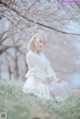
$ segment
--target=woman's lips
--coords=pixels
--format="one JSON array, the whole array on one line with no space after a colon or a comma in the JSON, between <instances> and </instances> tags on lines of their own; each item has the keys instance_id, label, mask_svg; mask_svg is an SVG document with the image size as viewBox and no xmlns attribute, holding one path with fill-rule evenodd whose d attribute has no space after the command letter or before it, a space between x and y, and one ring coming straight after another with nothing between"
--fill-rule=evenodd
<instances>
[{"instance_id":1,"label":"woman's lips","mask_svg":"<svg viewBox=\"0 0 80 119\"><path fill-rule=\"evenodd\" d=\"M40 47L42 47L41 45Z\"/></svg>"}]
</instances>

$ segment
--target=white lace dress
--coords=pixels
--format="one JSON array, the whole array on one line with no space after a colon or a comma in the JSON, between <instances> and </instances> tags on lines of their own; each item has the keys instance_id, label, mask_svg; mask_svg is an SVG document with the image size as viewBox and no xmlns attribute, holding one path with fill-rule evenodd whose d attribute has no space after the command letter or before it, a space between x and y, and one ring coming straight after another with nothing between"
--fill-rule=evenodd
<instances>
[{"instance_id":1,"label":"white lace dress","mask_svg":"<svg viewBox=\"0 0 80 119\"><path fill-rule=\"evenodd\" d=\"M58 82L59 79L57 78L55 73L51 67L49 62L45 56L44 53L40 53L40 55L37 54L31 51L29 51L26 56L26 59L28 66L29 69L25 77L28 79L26 81L23 88L23 92L27 93L28 94L33 94L40 97L41 98L43 98L47 100L51 99L55 99L59 101L63 100L67 98L69 94L69 87L68 83L64 81ZM50 83L48 83L48 77L53 77L53 81Z\"/></svg>"}]
</instances>

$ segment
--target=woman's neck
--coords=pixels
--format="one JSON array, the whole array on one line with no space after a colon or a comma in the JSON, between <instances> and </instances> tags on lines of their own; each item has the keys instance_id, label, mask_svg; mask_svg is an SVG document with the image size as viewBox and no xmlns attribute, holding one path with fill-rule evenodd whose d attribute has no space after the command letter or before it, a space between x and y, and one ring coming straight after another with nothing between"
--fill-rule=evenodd
<instances>
[{"instance_id":1,"label":"woman's neck","mask_svg":"<svg viewBox=\"0 0 80 119\"><path fill-rule=\"evenodd\" d=\"M34 50L30 50L33 52L39 55L40 55L41 51Z\"/></svg>"}]
</instances>

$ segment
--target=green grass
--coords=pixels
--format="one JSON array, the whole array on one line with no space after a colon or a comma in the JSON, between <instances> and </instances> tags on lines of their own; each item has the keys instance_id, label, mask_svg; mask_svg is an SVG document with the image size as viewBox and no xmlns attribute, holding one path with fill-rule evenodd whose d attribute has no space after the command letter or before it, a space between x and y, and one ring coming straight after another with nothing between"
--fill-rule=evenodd
<instances>
[{"instance_id":1,"label":"green grass","mask_svg":"<svg viewBox=\"0 0 80 119\"><path fill-rule=\"evenodd\" d=\"M80 97L79 93L77 94L78 93L73 93L73 95L69 97L66 101L63 102L49 101L44 100L40 99L39 98L32 95L28 95L23 93L22 90L22 89L24 82L18 81L6 81L0 80L0 112L7 112L8 117L6 118L11 119L80 119Z\"/></svg>"}]
</instances>

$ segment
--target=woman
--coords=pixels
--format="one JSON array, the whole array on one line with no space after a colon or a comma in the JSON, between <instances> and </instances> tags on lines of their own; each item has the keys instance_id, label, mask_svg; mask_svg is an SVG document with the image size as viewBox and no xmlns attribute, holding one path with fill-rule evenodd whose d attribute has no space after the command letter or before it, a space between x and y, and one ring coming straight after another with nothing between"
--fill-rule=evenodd
<instances>
[{"instance_id":1,"label":"woman","mask_svg":"<svg viewBox=\"0 0 80 119\"><path fill-rule=\"evenodd\" d=\"M45 45L47 41L47 39L44 34L40 32L41 33L36 33L29 42L28 45L28 53L26 55L26 61L28 65L28 69L29 69L25 77L28 79L26 81L23 88L23 92L27 93L28 94L33 94L41 98L43 98L47 100L51 99L55 99L59 101L61 101L67 98L69 94L69 87L67 83L67 82L61 80L56 77L56 73L53 70L50 65L50 63L47 59L43 52L42 51L42 50Z\"/></svg>"}]
</instances>

